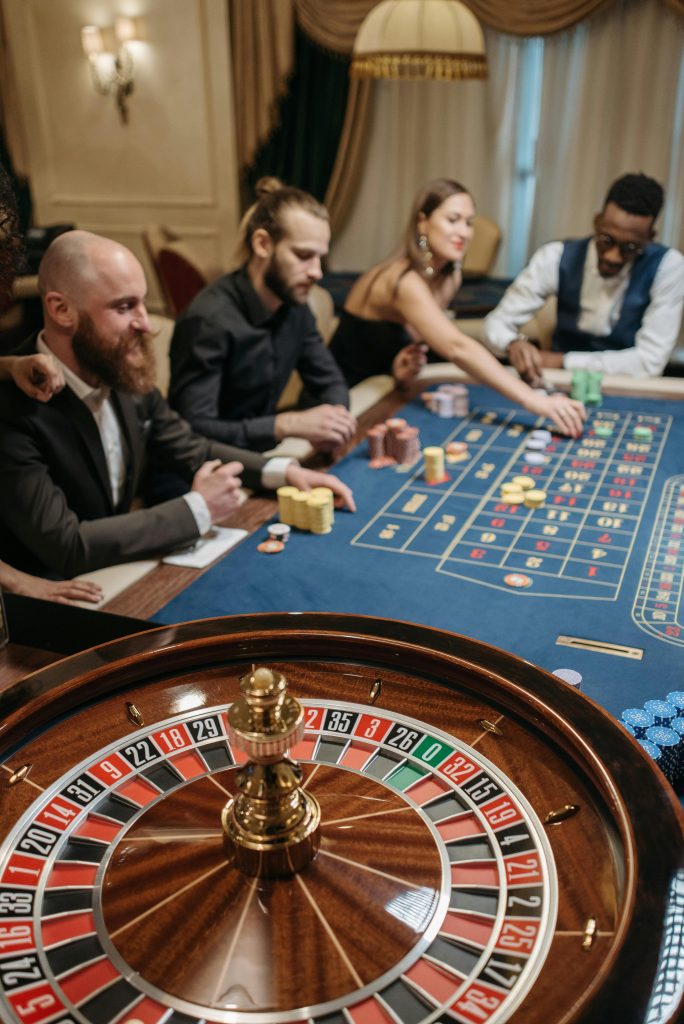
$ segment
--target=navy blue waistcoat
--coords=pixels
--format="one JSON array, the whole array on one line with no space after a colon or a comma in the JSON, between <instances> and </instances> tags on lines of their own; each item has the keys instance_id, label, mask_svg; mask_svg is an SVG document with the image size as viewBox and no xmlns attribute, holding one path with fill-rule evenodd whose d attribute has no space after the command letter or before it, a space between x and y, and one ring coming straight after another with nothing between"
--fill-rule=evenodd
<instances>
[{"instance_id":1,"label":"navy blue waistcoat","mask_svg":"<svg viewBox=\"0 0 684 1024\"><path fill-rule=\"evenodd\" d=\"M580 297L586 256L590 238L565 241L559 269L558 303L557 322L552 341L553 350L562 352L616 350L634 347L636 333L641 325L644 314L650 302L651 289L655 275L662 259L668 248L658 243L649 244L642 255L634 262L631 272L620 315L610 335L598 336L580 330L577 324L580 311Z\"/></svg>"}]
</instances>

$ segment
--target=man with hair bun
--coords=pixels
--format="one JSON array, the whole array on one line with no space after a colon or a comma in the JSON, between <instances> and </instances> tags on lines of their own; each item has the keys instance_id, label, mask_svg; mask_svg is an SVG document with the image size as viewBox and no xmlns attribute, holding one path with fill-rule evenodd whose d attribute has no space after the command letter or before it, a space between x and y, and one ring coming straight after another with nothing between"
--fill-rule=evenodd
<instances>
[{"instance_id":1,"label":"man with hair bun","mask_svg":"<svg viewBox=\"0 0 684 1024\"><path fill-rule=\"evenodd\" d=\"M539 383L545 366L592 370L651 378L663 373L678 336L684 301L684 255L655 241L654 224L664 202L661 184L641 173L622 176L611 185L602 209L594 218L594 236L587 238L543 245L508 289L497 307L484 319L487 342L498 355L506 355L523 378L533 385ZM553 294L558 298L557 322L552 341L552 351L541 351L519 330Z\"/></svg>"},{"instance_id":2,"label":"man with hair bun","mask_svg":"<svg viewBox=\"0 0 684 1024\"><path fill-rule=\"evenodd\" d=\"M354 435L356 423L348 408L348 391L341 372L321 338L306 299L322 275L321 260L328 252L330 231L327 209L301 189L283 186L276 178L262 178L256 186L257 200L241 221L238 248L239 268L207 286L178 319L171 343L170 402L200 433L224 442L263 452L289 435L306 438L319 450L330 451L347 443ZM293 370L298 370L304 385L303 409L277 412L277 405Z\"/></svg>"}]
</instances>

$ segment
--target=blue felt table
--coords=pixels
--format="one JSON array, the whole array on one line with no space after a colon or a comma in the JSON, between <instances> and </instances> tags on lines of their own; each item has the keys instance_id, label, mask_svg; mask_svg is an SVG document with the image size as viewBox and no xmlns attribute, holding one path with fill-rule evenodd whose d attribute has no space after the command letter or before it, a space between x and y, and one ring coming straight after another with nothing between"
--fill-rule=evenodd
<instances>
[{"instance_id":1,"label":"blue felt table","mask_svg":"<svg viewBox=\"0 0 684 1024\"><path fill-rule=\"evenodd\" d=\"M470 387L471 412L466 419L441 419L427 411L419 398L400 413L420 429L422 446L466 440L469 459L447 467L450 480L438 485L425 484L422 465L371 470L363 443L335 470L353 488L358 508L356 514L338 512L332 534L320 536L294 531L282 554L268 556L256 552L266 530L253 534L160 611L155 620L166 623L233 613L268 611L320 611L351 612L412 621L462 633L510 651L549 670L567 666L583 674L583 690L618 717L622 709L684 687L684 639L682 597L684 550L684 404L657 400L605 397L603 407L592 412L582 440L554 439L543 467L531 467L523 460L529 429L542 424L485 388ZM502 503L500 484L523 472L548 493L545 507L534 510ZM642 660L558 646L559 634L642 650ZM632 432L636 423L651 427L651 441L636 441ZM593 431L596 423L611 423L614 435L600 439ZM529 586L515 590L509 585L511 574L528 578Z\"/></svg>"}]
</instances>

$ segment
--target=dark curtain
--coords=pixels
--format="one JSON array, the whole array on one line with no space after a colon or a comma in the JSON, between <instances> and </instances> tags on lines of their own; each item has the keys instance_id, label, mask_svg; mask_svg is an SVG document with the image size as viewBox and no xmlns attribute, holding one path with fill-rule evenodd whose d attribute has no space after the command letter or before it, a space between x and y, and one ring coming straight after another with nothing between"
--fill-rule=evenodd
<instances>
[{"instance_id":1,"label":"dark curtain","mask_svg":"<svg viewBox=\"0 0 684 1024\"><path fill-rule=\"evenodd\" d=\"M334 164L343 125L349 86L349 58L330 54L317 47L296 25L295 30L295 65L286 96L280 101L276 122L277 126L268 140L258 151L254 162L245 175L246 205L253 201L255 182L264 175L274 175L286 184L300 187L323 202Z\"/></svg>"}]
</instances>

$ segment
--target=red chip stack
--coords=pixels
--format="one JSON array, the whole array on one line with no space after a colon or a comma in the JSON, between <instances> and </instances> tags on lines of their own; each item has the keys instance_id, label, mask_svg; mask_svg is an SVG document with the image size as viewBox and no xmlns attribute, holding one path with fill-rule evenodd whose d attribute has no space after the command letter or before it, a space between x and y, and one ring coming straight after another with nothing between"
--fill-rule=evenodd
<instances>
[{"instance_id":1,"label":"red chip stack","mask_svg":"<svg viewBox=\"0 0 684 1024\"><path fill-rule=\"evenodd\" d=\"M400 418L391 418L382 424L378 424L370 428L367 435L371 468L382 468L389 465L413 463L420 457L420 446L419 431L417 427L409 426L405 420Z\"/></svg>"}]
</instances>

